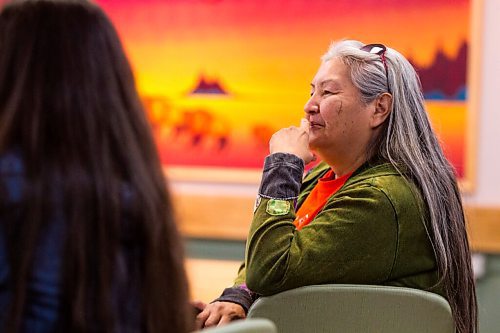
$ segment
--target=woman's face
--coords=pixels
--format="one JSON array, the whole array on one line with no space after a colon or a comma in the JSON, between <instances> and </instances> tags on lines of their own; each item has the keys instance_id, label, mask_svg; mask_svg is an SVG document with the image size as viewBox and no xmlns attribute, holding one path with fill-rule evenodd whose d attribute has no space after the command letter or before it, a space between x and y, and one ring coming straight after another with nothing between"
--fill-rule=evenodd
<instances>
[{"instance_id":1,"label":"woman's face","mask_svg":"<svg viewBox=\"0 0 500 333\"><path fill-rule=\"evenodd\" d=\"M349 159L358 158L366 152L372 137L373 131L370 125L371 111L374 107L374 103L365 104L361 99L361 93L352 83L348 67L337 58L332 59L322 63L311 84L311 96L304 108L306 116L310 123L309 142L310 148L316 151L325 161L337 161L341 163L349 163Z\"/></svg>"}]
</instances>

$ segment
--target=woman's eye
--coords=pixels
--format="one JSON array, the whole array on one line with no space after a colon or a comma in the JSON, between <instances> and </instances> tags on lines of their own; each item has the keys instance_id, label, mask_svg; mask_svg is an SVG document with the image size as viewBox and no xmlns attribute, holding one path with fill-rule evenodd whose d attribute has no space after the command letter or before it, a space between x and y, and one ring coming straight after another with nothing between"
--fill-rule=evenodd
<instances>
[{"instance_id":1,"label":"woman's eye","mask_svg":"<svg viewBox=\"0 0 500 333\"><path fill-rule=\"evenodd\" d=\"M322 93L322 95L329 95L334 93L328 90L324 90Z\"/></svg>"}]
</instances>

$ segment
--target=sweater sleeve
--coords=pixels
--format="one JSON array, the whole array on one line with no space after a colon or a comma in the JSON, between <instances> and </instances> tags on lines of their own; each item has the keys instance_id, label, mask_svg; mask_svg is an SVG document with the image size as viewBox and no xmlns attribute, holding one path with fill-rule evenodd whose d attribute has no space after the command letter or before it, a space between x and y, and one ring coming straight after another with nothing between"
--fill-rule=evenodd
<instances>
[{"instance_id":1,"label":"sweater sleeve","mask_svg":"<svg viewBox=\"0 0 500 333\"><path fill-rule=\"evenodd\" d=\"M286 290L306 285L332 283L378 284L388 279L395 260L398 238L398 226L397 215L391 202L382 190L368 183L362 183L340 191L329 200L324 208L309 225L298 232L293 224L295 213L293 202L294 195L287 192L286 196L278 197L264 193L254 214L247 242L246 257L246 283L249 289L259 294L270 295ZM290 183L277 177L287 172L274 172L274 183ZM287 168L286 164L275 168Z\"/></svg>"},{"instance_id":2,"label":"sweater sleeve","mask_svg":"<svg viewBox=\"0 0 500 333\"><path fill-rule=\"evenodd\" d=\"M273 199L274 198L286 198L293 203L298 197L302 176L304 169L304 162L298 157L292 154L277 153L268 156L265 160L261 185L259 191L259 196L258 203L263 198ZM224 289L223 294L212 302L230 302L238 304L242 306L246 313L259 295L248 288L246 284L246 270L245 263L242 263L237 276L232 287ZM276 205L275 210L283 209Z\"/></svg>"}]
</instances>

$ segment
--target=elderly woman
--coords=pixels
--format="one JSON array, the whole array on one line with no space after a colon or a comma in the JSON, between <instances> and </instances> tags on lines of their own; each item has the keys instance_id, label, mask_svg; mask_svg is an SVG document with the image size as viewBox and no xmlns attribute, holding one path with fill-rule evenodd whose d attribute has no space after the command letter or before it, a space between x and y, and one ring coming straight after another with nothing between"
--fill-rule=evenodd
<instances>
[{"instance_id":1,"label":"elderly woman","mask_svg":"<svg viewBox=\"0 0 500 333\"><path fill-rule=\"evenodd\" d=\"M419 79L411 65L400 53L381 44L365 45L357 41L343 41L332 45L323 57L321 65L311 84L311 96L305 107L305 118L299 127L289 127L276 132L270 142L270 155L266 158L253 220L247 242L246 259L232 288L226 289L221 297L207 306L198 316L199 324L209 326L244 317L250 305L260 295L269 295L305 285L332 283L374 284L408 287L432 291L445 297L450 303L458 332L473 332L476 328L476 299L462 205L453 169L445 158L425 110ZM322 161L303 178L304 165L314 160L313 149Z\"/></svg>"}]
</instances>

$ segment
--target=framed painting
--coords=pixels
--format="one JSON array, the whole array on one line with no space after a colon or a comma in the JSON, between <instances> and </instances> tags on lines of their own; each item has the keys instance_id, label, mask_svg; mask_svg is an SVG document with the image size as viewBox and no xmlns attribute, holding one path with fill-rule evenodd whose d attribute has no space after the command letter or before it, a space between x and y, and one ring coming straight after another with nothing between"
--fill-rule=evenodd
<instances>
[{"instance_id":1,"label":"framed painting","mask_svg":"<svg viewBox=\"0 0 500 333\"><path fill-rule=\"evenodd\" d=\"M309 84L319 64L319 59L333 40L356 39L368 43L383 43L405 54L415 66L420 76L429 113L447 156L454 166L464 189L470 189L473 183L475 126L477 74L475 67L477 55L477 34L475 30L479 0L337 0L125 0L97 0L116 25L134 69L138 86L154 131L160 155L170 177L174 179L219 182L258 183L263 158L268 154L268 139L279 128L299 123L309 92Z\"/></svg>"}]
</instances>

